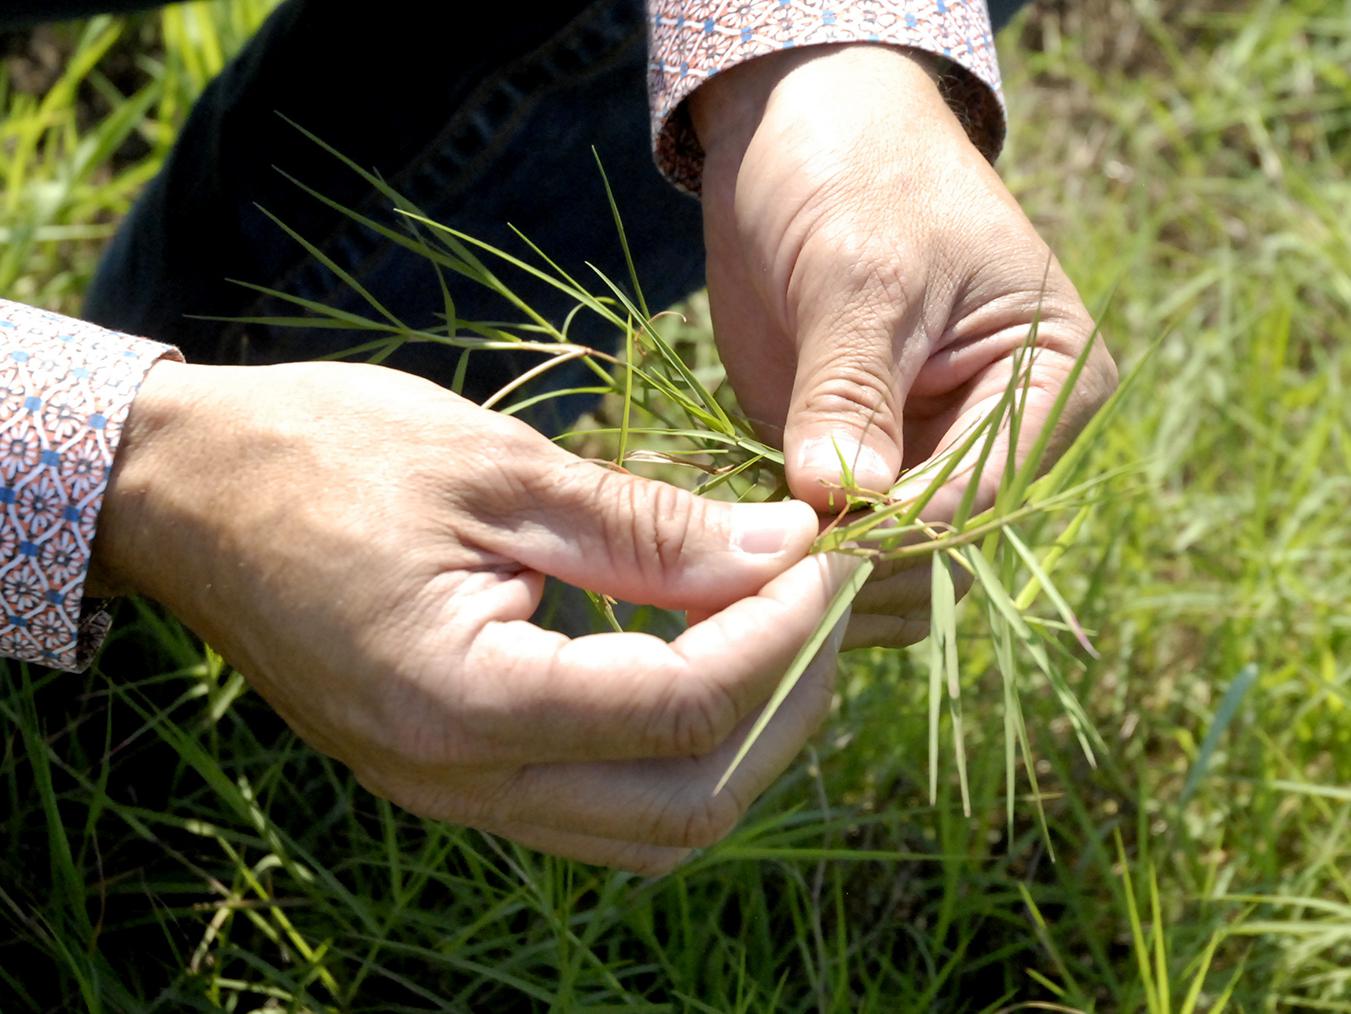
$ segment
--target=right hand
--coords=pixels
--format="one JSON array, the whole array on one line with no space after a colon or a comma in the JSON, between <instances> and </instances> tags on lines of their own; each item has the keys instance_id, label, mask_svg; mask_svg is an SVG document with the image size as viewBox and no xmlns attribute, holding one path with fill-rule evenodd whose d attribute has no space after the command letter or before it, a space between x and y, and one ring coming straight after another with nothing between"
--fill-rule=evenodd
<instances>
[{"instance_id":1,"label":"right hand","mask_svg":"<svg viewBox=\"0 0 1351 1014\"><path fill-rule=\"evenodd\" d=\"M690 98L690 112L706 153L703 196L710 307L722 361L743 409L765 439L784 448L787 487L826 515L836 513L844 461L856 486L905 498L920 492L929 477L912 474L960 443L999 403L1017 373L1021 414L1016 445L1005 425L977 476L972 475L979 449L962 462L923 512L925 521L947 523L972 485L974 514L993 506L1007 464L1021 465L1046 430L1055 406L1062 405L1043 463L1048 468L1116 388L1116 367L1075 287L943 98L937 58L902 48L862 43L785 49L745 62L707 81ZM846 646L902 646L929 635L931 570L928 562L882 562L855 600ZM1064 389L1085 346L1092 348L1072 390Z\"/></svg>"},{"instance_id":2,"label":"right hand","mask_svg":"<svg viewBox=\"0 0 1351 1014\"><path fill-rule=\"evenodd\" d=\"M242 672L304 740L348 765L366 787L415 813L495 832L546 852L647 873L669 869L691 848L710 844L729 832L752 800L791 762L829 707L835 651L825 650L721 794L711 792L750 724L850 569L848 560L805 556L817 530L816 514L806 504L730 505L701 499L665 484L633 477L571 456L522 423L480 408L423 380L380 367L340 364L209 368L165 361L152 368L132 408L102 512L90 580L92 593L141 593L163 603ZM631 601L710 615L669 644L636 632L570 638L530 625L545 575Z\"/></svg>"}]
</instances>

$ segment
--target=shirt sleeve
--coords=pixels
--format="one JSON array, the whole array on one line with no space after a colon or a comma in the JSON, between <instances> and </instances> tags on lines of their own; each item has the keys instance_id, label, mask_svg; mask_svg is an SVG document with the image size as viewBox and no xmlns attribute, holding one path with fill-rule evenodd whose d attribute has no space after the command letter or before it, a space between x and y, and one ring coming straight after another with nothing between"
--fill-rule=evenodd
<instances>
[{"instance_id":1,"label":"shirt sleeve","mask_svg":"<svg viewBox=\"0 0 1351 1014\"><path fill-rule=\"evenodd\" d=\"M993 162L1003 144L1006 116L987 0L649 0L649 85L654 149L658 166L675 185L693 194L699 193L703 154L683 102L703 82L718 73L751 58L794 46L863 41L915 48L946 59L940 83L944 95L977 147Z\"/></svg>"},{"instance_id":2,"label":"shirt sleeve","mask_svg":"<svg viewBox=\"0 0 1351 1014\"><path fill-rule=\"evenodd\" d=\"M174 348L4 300L0 303L0 655L73 671L87 667L111 622L103 604L83 597L96 525L124 422L143 377L154 363L165 356L181 358Z\"/></svg>"}]
</instances>

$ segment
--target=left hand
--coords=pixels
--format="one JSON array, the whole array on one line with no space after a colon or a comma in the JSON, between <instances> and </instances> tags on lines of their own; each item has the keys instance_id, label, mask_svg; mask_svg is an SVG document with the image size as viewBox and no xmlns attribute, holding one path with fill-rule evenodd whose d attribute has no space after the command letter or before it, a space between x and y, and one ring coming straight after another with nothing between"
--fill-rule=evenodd
<instances>
[{"instance_id":1,"label":"left hand","mask_svg":"<svg viewBox=\"0 0 1351 1014\"><path fill-rule=\"evenodd\" d=\"M722 793L712 792L759 711L849 572L849 561L804 556L815 534L815 515L802 503L732 505L698 498L666 484L616 473L570 455L518 420L488 411L424 380L384 367L344 362L227 368L162 361L148 371L127 419L100 518L88 588L95 594L140 593L160 601L236 666L306 742L347 764L363 786L413 812L494 832L543 851L648 873L670 869L690 848L708 846L729 832L752 801L798 753L829 709L834 650L824 650ZM717 612L670 643L637 632L571 638L531 625L546 575L640 603Z\"/></svg>"},{"instance_id":2,"label":"left hand","mask_svg":"<svg viewBox=\"0 0 1351 1014\"><path fill-rule=\"evenodd\" d=\"M901 471L923 463L956 441L993 406L1007 386L1016 352L1039 320L1027 407L1015 456L1025 452L1037 437L1076 357L1093 337L1094 323L1068 278L984 157L978 152L939 92L930 57L907 50L869 44L809 47L757 58L717 76L693 93L690 111L706 154L703 198L710 302L720 353L743 408L767 439L782 443L791 493L823 512L837 511L841 455L851 466L856 486L877 491L891 490ZM879 568L878 575L858 596L844 646L909 644L928 635L929 567ZM1053 436L1050 463L1116 387L1116 367L1099 339ZM1009 447L998 444L979 481L975 510L990 506ZM959 475L924 514L935 521L951 514L964 488Z\"/></svg>"}]
</instances>

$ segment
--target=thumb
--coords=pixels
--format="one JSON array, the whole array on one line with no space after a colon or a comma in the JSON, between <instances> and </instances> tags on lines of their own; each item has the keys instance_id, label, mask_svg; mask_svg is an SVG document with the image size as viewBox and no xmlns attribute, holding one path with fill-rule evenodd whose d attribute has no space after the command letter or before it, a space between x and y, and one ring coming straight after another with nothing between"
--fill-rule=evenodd
<instances>
[{"instance_id":1,"label":"thumb","mask_svg":"<svg viewBox=\"0 0 1351 1014\"><path fill-rule=\"evenodd\" d=\"M818 532L817 514L807 505L796 501L733 504L701 498L669 484L616 471L568 456L553 482L536 491L529 525L502 532L509 545L491 547L528 567L571 584L632 602L673 609L717 610L753 593L807 554Z\"/></svg>"},{"instance_id":2,"label":"thumb","mask_svg":"<svg viewBox=\"0 0 1351 1014\"><path fill-rule=\"evenodd\" d=\"M873 293L855 293L845 298L844 305L821 314L800 331L798 365L784 432L786 473L791 494L823 512L838 511L845 505L839 489L843 485L885 494L895 482L903 462L903 413L906 396L924 354L918 343L906 341L916 329L905 312L887 314Z\"/></svg>"}]
</instances>

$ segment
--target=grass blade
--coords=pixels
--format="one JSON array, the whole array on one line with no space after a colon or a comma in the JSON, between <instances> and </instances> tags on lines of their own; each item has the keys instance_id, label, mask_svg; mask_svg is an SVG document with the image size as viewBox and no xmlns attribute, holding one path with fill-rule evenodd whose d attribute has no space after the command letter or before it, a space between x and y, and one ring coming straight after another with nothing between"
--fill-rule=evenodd
<instances>
[{"instance_id":1,"label":"grass blade","mask_svg":"<svg viewBox=\"0 0 1351 1014\"><path fill-rule=\"evenodd\" d=\"M620 212L609 180L597 150L593 145L592 153L603 183L606 195L632 284L634 296L644 320L652 320L652 315L646 303Z\"/></svg>"},{"instance_id":2,"label":"grass blade","mask_svg":"<svg viewBox=\"0 0 1351 1014\"><path fill-rule=\"evenodd\" d=\"M982 588L994 607L1000 612L1050 683L1074 729L1086 759L1096 768L1096 758L1092 742L1097 736L1082 706L1059 670L1052 664L1044 648L1021 615L982 551L973 545L967 549L966 556L972 565Z\"/></svg>"},{"instance_id":3,"label":"grass blade","mask_svg":"<svg viewBox=\"0 0 1351 1014\"><path fill-rule=\"evenodd\" d=\"M1256 682L1259 673L1257 665L1249 664L1241 669L1227 689L1208 729L1195 759L1189 770L1179 800L1179 808L1185 808L1208 770L1215 751L1224 733L1232 722L1244 698Z\"/></svg>"},{"instance_id":4,"label":"grass blade","mask_svg":"<svg viewBox=\"0 0 1351 1014\"><path fill-rule=\"evenodd\" d=\"M956 638L956 594L948 557L944 554L934 554L931 567L930 693L934 694L936 684L946 688L964 816L971 816L971 808L962 723L959 671ZM930 729L930 784L931 802L936 800L936 751L938 735L936 700L931 698L929 707Z\"/></svg>"},{"instance_id":5,"label":"grass blade","mask_svg":"<svg viewBox=\"0 0 1351 1014\"><path fill-rule=\"evenodd\" d=\"M864 560L854 571L833 596L821 621L797 654L725 771L714 788L715 795L722 790L807 669L836 626L846 614L858 592L871 574L873 569L872 562Z\"/></svg>"},{"instance_id":6,"label":"grass blade","mask_svg":"<svg viewBox=\"0 0 1351 1014\"><path fill-rule=\"evenodd\" d=\"M1135 957L1141 985L1145 992L1147 1010L1152 1014L1169 1014L1160 1008L1145 933L1137 906L1130 869L1119 830L1113 830L1124 898L1126 905L1133 952Z\"/></svg>"},{"instance_id":7,"label":"grass blade","mask_svg":"<svg viewBox=\"0 0 1351 1014\"><path fill-rule=\"evenodd\" d=\"M1045 591L1065 623L1074 634L1079 643L1090 656L1096 659L1100 656L1089 640L1072 609L1051 581L1047 572L1031 551L1012 528L1004 528L1002 535L1022 560L1039 587Z\"/></svg>"}]
</instances>

